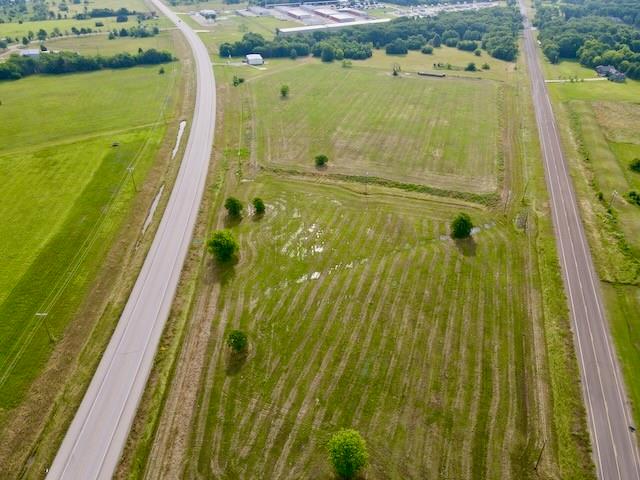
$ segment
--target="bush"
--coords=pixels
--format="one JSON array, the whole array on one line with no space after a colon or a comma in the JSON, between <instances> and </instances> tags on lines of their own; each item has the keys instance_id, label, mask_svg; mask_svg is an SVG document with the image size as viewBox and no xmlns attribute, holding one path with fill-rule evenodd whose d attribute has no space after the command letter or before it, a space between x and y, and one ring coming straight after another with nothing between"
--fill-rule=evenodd
<instances>
[{"instance_id":1,"label":"bush","mask_svg":"<svg viewBox=\"0 0 640 480\"><path fill-rule=\"evenodd\" d=\"M452 222L451 227L451 234L453 238L460 239L466 238L470 236L473 225L471 219L469 215L465 213L461 213L456 216Z\"/></svg>"},{"instance_id":2,"label":"bush","mask_svg":"<svg viewBox=\"0 0 640 480\"><path fill-rule=\"evenodd\" d=\"M479 48L475 50L474 53L475 56L480 57L482 53L480 49Z\"/></svg>"},{"instance_id":3,"label":"bush","mask_svg":"<svg viewBox=\"0 0 640 480\"><path fill-rule=\"evenodd\" d=\"M318 167L324 167L328 162L328 158L326 155L322 154L315 156L315 165Z\"/></svg>"},{"instance_id":4,"label":"bush","mask_svg":"<svg viewBox=\"0 0 640 480\"><path fill-rule=\"evenodd\" d=\"M234 197L228 197L225 201L224 206L227 211L229 216L233 218L241 218L243 209L243 205L241 201Z\"/></svg>"},{"instance_id":5,"label":"bush","mask_svg":"<svg viewBox=\"0 0 640 480\"><path fill-rule=\"evenodd\" d=\"M349 429L343 429L334 434L328 442L329 459L339 477L346 479L351 479L365 466L368 460L368 454L365 441L357 431Z\"/></svg>"},{"instance_id":6,"label":"bush","mask_svg":"<svg viewBox=\"0 0 640 480\"><path fill-rule=\"evenodd\" d=\"M628 201L633 204L640 206L640 192L633 190L632 190L628 192L626 196Z\"/></svg>"},{"instance_id":7,"label":"bush","mask_svg":"<svg viewBox=\"0 0 640 480\"><path fill-rule=\"evenodd\" d=\"M474 62L469 62L465 68L465 71L468 71L473 72L477 71L477 68Z\"/></svg>"},{"instance_id":8,"label":"bush","mask_svg":"<svg viewBox=\"0 0 640 480\"><path fill-rule=\"evenodd\" d=\"M266 209L264 201L261 198L258 197L254 198L252 203L255 211L256 215L260 215L264 214Z\"/></svg>"},{"instance_id":9,"label":"bush","mask_svg":"<svg viewBox=\"0 0 640 480\"><path fill-rule=\"evenodd\" d=\"M123 23L128 22L128 16L126 15L118 15L116 18L116 22L119 23Z\"/></svg>"},{"instance_id":10,"label":"bush","mask_svg":"<svg viewBox=\"0 0 640 480\"><path fill-rule=\"evenodd\" d=\"M429 45L425 45L421 50L421 53L426 54L432 54L433 52L433 47Z\"/></svg>"},{"instance_id":11,"label":"bush","mask_svg":"<svg viewBox=\"0 0 640 480\"><path fill-rule=\"evenodd\" d=\"M399 38L397 38L392 42L386 45L385 50L387 54L392 54L396 55L401 54L408 54L408 49L407 45L405 41Z\"/></svg>"},{"instance_id":12,"label":"bush","mask_svg":"<svg viewBox=\"0 0 640 480\"><path fill-rule=\"evenodd\" d=\"M248 344L248 340L247 335L243 332L239 330L232 330L227 339L227 345L236 353L240 353L246 350Z\"/></svg>"},{"instance_id":13,"label":"bush","mask_svg":"<svg viewBox=\"0 0 640 480\"><path fill-rule=\"evenodd\" d=\"M280 89L280 92L281 98L287 98L289 94L289 86L287 85L282 85Z\"/></svg>"},{"instance_id":14,"label":"bush","mask_svg":"<svg viewBox=\"0 0 640 480\"><path fill-rule=\"evenodd\" d=\"M636 158L630 163L629 167L631 170L637 173L640 173L640 158Z\"/></svg>"},{"instance_id":15,"label":"bush","mask_svg":"<svg viewBox=\"0 0 640 480\"><path fill-rule=\"evenodd\" d=\"M490 65L488 63L484 63L482 66L483 71L484 70L488 70L490 69Z\"/></svg>"},{"instance_id":16,"label":"bush","mask_svg":"<svg viewBox=\"0 0 640 480\"><path fill-rule=\"evenodd\" d=\"M214 232L210 240L208 241L207 246L210 253L220 262L226 262L232 259L239 249L238 243L230 230L220 230L215 232Z\"/></svg>"}]
</instances>

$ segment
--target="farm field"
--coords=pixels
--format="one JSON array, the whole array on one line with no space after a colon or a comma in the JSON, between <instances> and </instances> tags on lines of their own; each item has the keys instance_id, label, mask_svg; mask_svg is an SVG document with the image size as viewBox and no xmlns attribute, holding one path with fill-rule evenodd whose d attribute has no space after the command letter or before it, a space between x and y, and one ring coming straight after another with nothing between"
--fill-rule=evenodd
<instances>
[{"instance_id":1,"label":"farm field","mask_svg":"<svg viewBox=\"0 0 640 480\"><path fill-rule=\"evenodd\" d=\"M640 175L631 171L628 166L633 159L640 157L640 134L635 126L640 120L640 110L637 104L640 82L629 80L623 84L603 82L572 84L554 84L550 90L557 106L558 116L564 136L565 150L570 158L578 194L582 197L581 207L597 269L603 284L613 335L626 380L627 389L632 401L636 421L640 421L640 378L637 366L640 361L640 321L632 312L640 311L640 208L624 199L629 190L640 190Z\"/></svg>"},{"instance_id":2,"label":"farm field","mask_svg":"<svg viewBox=\"0 0 640 480\"><path fill-rule=\"evenodd\" d=\"M157 67L105 71L61 76L36 76L0 84L0 121L3 126L0 136L0 181L4 186L0 193L0 249L4 257L0 267L0 433L7 443L0 449L0 461L9 477L15 471L18 454L5 463L13 423L21 419L14 413L23 403L32 383L46 368L49 357L65 337L67 328L71 325L120 229L163 141L167 123L172 117L176 100L174 91L180 70L180 63L165 64L166 75L158 75ZM75 352L70 351L68 361L73 361ZM20 450L25 456L29 448Z\"/></svg>"},{"instance_id":3,"label":"farm field","mask_svg":"<svg viewBox=\"0 0 640 480\"><path fill-rule=\"evenodd\" d=\"M239 263L224 268L208 258L198 261L193 280L185 288L167 336L117 478L332 478L324 447L331 433L342 427L354 427L365 436L371 456L365 478L534 478L533 466L547 438L538 473L543 478L594 479L572 345L549 218L524 63L493 62L493 78L420 78L403 65L403 76L394 79L390 67L397 58L376 55L370 60L353 62L350 68L313 59L270 59L263 68L241 66L234 60L215 63L219 105L225 121L217 123L214 158L203 222L194 242L203 250L212 229L230 227L240 241ZM246 202L259 195L269 206L263 219L247 213L240 223L229 222L221 205L230 194ZM470 242L455 243L448 235L451 218L459 211L469 212L479 229ZM224 337L236 327L248 333L250 346L246 359L230 358ZM312 158L321 152L329 155L329 167L316 170ZM214 53L220 40L213 32L200 34ZM451 51L450 63L464 62L463 52ZM279 98L282 84L290 86L288 99ZM418 69L421 56L407 55ZM440 184L438 193L419 187ZM234 74L246 82L233 87Z\"/></svg>"},{"instance_id":4,"label":"farm field","mask_svg":"<svg viewBox=\"0 0 640 480\"><path fill-rule=\"evenodd\" d=\"M539 396L545 388L535 376L535 346L521 338L532 338L537 313L532 318L530 308L535 302L534 272L529 270L526 235L478 210L469 211L480 228L473 240L457 244L447 236L449 219L462 205L372 194L368 196L339 187L278 180L266 175L237 189L236 194L245 201L260 195L270 206L263 220L246 219L234 229L241 241L241 261L230 270L221 272L213 335L198 412L197 445L191 449L190 476L258 478L330 478L322 446L332 431L346 425L360 430L367 439L373 459L369 470L372 478L525 478L541 437ZM244 365L231 363L221 338L237 327L249 333L251 348Z\"/></svg>"},{"instance_id":5,"label":"farm field","mask_svg":"<svg viewBox=\"0 0 640 480\"><path fill-rule=\"evenodd\" d=\"M245 100L253 104L251 121L256 123L255 154L261 164L314 172L313 157L319 154L329 155L332 174L365 175L416 184L427 184L441 189L488 193L496 191L497 160L500 155L498 111L502 93L499 84L488 81L470 81L461 79L395 78L387 72L357 67L346 69L337 64L328 66L311 62L299 64L295 69L268 70L262 75L252 76L242 88L249 89ZM278 87L287 83L291 92L286 100L280 99ZM458 135L457 128L466 131L469 135Z\"/></svg>"}]
</instances>

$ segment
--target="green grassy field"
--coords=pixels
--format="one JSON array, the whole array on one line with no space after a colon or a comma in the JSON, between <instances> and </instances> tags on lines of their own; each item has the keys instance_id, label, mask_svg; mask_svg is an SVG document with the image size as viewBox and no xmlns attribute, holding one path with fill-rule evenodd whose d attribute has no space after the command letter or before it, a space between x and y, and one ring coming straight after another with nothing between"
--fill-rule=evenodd
<instances>
[{"instance_id":1,"label":"green grassy field","mask_svg":"<svg viewBox=\"0 0 640 480\"><path fill-rule=\"evenodd\" d=\"M279 180L266 175L235 190L244 201L260 195L270 207L262 220L247 218L234 229L241 241L241 262L220 274L221 289L213 325L215 330L198 415L205 420L196 429L197 444L192 447L192 476L239 478L329 478L323 446L330 433L341 427L355 427L366 436L372 456L370 478L527 478L540 437L536 389L541 388L530 367L533 361L532 345L521 340L532 336L529 308L534 280L526 262L526 236L480 211L470 211L480 229L473 240L457 244L448 237L448 220L462 206L376 194L364 196L339 187ZM233 328L245 329L250 339L250 353L242 366L233 362L221 339Z\"/></svg>"},{"instance_id":2,"label":"green grassy field","mask_svg":"<svg viewBox=\"0 0 640 480\"><path fill-rule=\"evenodd\" d=\"M164 136L166 117L171 115L171 94L179 69L178 63L165 66L168 74L158 75L156 67L50 77L39 76L0 84L2 131L0 135L0 181L5 187L0 192L0 214L4 220L0 228L0 250L6 252L0 270L0 428L13 408L21 402L30 383L43 368L54 345L49 340L49 333L55 338L61 337L95 276L134 195L129 165L140 185ZM46 323L35 313L47 313Z\"/></svg>"},{"instance_id":3,"label":"green grassy field","mask_svg":"<svg viewBox=\"0 0 640 480\"><path fill-rule=\"evenodd\" d=\"M629 80L625 83L599 82L567 84L552 84L550 88L564 136L565 150L570 158L577 191L581 198L582 211L596 265L603 284L613 335L626 380L627 390L632 401L636 422L640 422L640 372L637 367L640 362L640 320L635 312L640 311L640 208L627 202L623 197L630 189L640 190L640 175L628 170L631 160L640 156L640 132L637 128L640 112L637 101L640 96L640 82ZM597 199L601 191L602 200Z\"/></svg>"},{"instance_id":4,"label":"green grassy field","mask_svg":"<svg viewBox=\"0 0 640 480\"><path fill-rule=\"evenodd\" d=\"M156 36L143 38L119 37L110 41L106 35L97 35L63 38L59 38L47 41L47 45L50 49L57 50L75 51L81 54L92 55L114 55L122 52L137 53L139 48L146 50L152 48L170 51L174 51L173 44L172 33L167 31L163 31Z\"/></svg>"},{"instance_id":5,"label":"green grassy field","mask_svg":"<svg viewBox=\"0 0 640 480\"><path fill-rule=\"evenodd\" d=\"M533 466L546 439L538 475L542 478L584 479L594 478L566 309L548 213L534 121L524 66L497 62L500 79L391 77L389 57L378 56L348 68L311 59L272 60L262 69L216 63L219 106L225 121L217 123L214 165L208 191L213 200L202 207L206 218L194 244L203 246L209 231L229 224L242 243L238 264L223 268L207 259L184 291L173 320L188 326L167 335L152 385L119 478L332 478L324 445L330 434L341 427L356 427L367 440L372 457L365 478L536 478ZM447 183L448 188L491 190L495 204L456 199L457 189L426 196L423 191L365 181L365 175ZM259 195L269 204L266 215L258 220L248 213L239 225L227 222L221 204L228 194L247 202ZM469 212L479 228L472 241L457 243L448 237L449 221L460 210ZM247 331L251 345L246 359L231 358L223 340L234 327ZM331 158L328 170L314 170L313 155L326 152ZM215 52L216 33L201 35ZM291 86L288 100L279 98L282 83ZM462 52L451 50L450 62L463 61ZM232 75L244 76L244 85L232 87ZM174 364L166 355L182 343Z\"/></svg>"},{"instance_id":6,"label":"green grassy field","mask_svg":"<svg viewBox=\"0 0 640 480\"><path fill-rule=\"evenodd\" d=\"M259 74L252 75L241 88L247 90L245 100L248 104L247 120L256 124L253 153L261 164L315 172L313 157L322 153L328 155L330 160L328 172L349 175L368 175L408 183L425 184L444 189L489 193L496 190L497 159L500 154L498 110L502 95L499 84L494 82L412 77L395 78L387 72L371 68L342 68L339 64L323 65L316 61L304 62L283 61ZM290 86L288 99L280 99L279 88L282 83ZM244 71L230 67L235 75ZM225 71L222 77L226 80L231 73ZM469 135L458 135L458 128Z\"/></svg>"}]
</instances>

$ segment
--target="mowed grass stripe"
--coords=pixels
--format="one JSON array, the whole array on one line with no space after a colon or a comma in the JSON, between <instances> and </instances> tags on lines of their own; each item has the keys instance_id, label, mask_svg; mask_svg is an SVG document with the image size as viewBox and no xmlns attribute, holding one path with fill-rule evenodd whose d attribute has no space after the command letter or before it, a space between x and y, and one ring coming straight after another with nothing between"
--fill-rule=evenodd
<instances>
[{"instance_id":1,"label":"mowed grass stripe","mask_svg":"<svg viewBox=\"0 0 640 480\"><path fill-rule=\"evenodd\" d=\"M248 332L252 344L249 357L236 374L227 373L226 347L214 345L198 415L206 420L206 429L193 438L192 455L199 459L195 476L246 478L322 478L329 474L323 445L333 431L344 426L359 429L367 440L372 457L368 475L396 478L485 477L517 478L527 459L521 458L523 416L528 408L521 386L522 366L531 353L514 344L527 320L526 297L521 278L514 274L522 265L522 240L508 223L482 229L475 237L475 249L442 237L451 214L449 207L394 197L356 195L343 188L263 175L253 182L238 186L237 196L245 200L258 194L271 206L262 221L244 220L235 229L247 254L236 266L232 277L222 283L214 329L224 322L224 335L235 326ZM319 272L318 279L294 282L310 272ZM486 421L492 414L506 416L494 425ZM512 439L511 447L505 448L504 435ZM312 253L320 245L325 251ZM503 297L513 295L511 304Z\"/></svg>"}]
</instances>

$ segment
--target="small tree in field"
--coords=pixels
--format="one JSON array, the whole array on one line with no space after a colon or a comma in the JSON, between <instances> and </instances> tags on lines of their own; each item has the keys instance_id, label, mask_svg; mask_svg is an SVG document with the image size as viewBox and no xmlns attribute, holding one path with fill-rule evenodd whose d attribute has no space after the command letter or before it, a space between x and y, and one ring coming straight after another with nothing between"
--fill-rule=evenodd
<instances>
[{"instance_id":1,"label":"small tree in field","mask_svg":"<svg viewBox=\"0 0 640 480\"><path fill-rule=\"evenodd\" d=\"M632 160L629 166L629 168L633 171L637 173L640 173L640 158L634 158L636 159Z\"/></svg>"},{"instance_id":2,"label":"small tree in field","mask_svg":"<svg viewBox=\"0 0 640 480\"><path fill-rule=\"evenodd\" d=\"M326 155L322 154L315 156L315 163L316 167L322 167L326 166L328 162L328 158Z\"/></svg>"},{"instance_id":3,"label":"small tree in field","mask_svg":"<svg viewBox=\"0 0 640 480\"><path fill-rule=\"evenodd\" d=\"M227 211L229 216L233 218L238 218L242 217L243 205L241 201L234 197L228 197L225 201L224 207L225 207Z\"/></svg>"},{"instance_id":4,"label":"small tree in field","mask_svg":"<svg viewBox=\"0 0 640 480\"><path fill-rule=\"evenodd\" d=\"M233 330L229 335L227 339L227 345L236 353L240 353L246 350L248 342L247 335L243 332L239 330Z\"/></svg>"},{"instance_id":5,"label":"small tree in field","mask_svg":"<svg viewBox=\"0 0 640 480\"><path fill-rule=\"evenodd\" d=\"M329 459L338 476L343 479L351 479L365 466L368 460L368 454L365 441L357 431L350 429L342 429L333 435L328 443Z\"/></svg>"},{"instance_id":6,"label":"small tree in field","mask_svg":"<svg viewBox=\"0 0 640 480\"><path fill-rule=\"evenodd\" d=\"M256 215L260 215L264 214L266 209L264 201L261 198L257 197L253 199L253 206L255 210Z\"/></svg>"},{"instance_id":7,"label":"small tree in field","mask_svg":"<svg viewBox=\"0 0 640 480\"><path fill-rule=\"evenodd\" d=\"M214 232L210 240L208 241L207 246L210 253L220 262L227 262L238 252L239 246L231 231L227 230L221 230Z\"/></svg>"},{"instance_id":8,"label":"small tree in field","mask_svg":"<svg viewBox=\"0 0 640 480\"><path fill-rule=\"evenodd\" d=\"M473 225L471 219L469 215L465 213L461 213L456 216L452 222L451 227L451 233L453 238L460 239L466 238L470 236Z\"/></svg>"},{"instance_id":9,"label":"small tree in field","mask_svg":"<svg viewBox=\"0 0 640 480\"><path fill-rule=\"evenodd\" d=\"M288 98L290 89L288 85L282 85L280 89L280 92L281 98Z\"/></svg>"}]
</instances>

